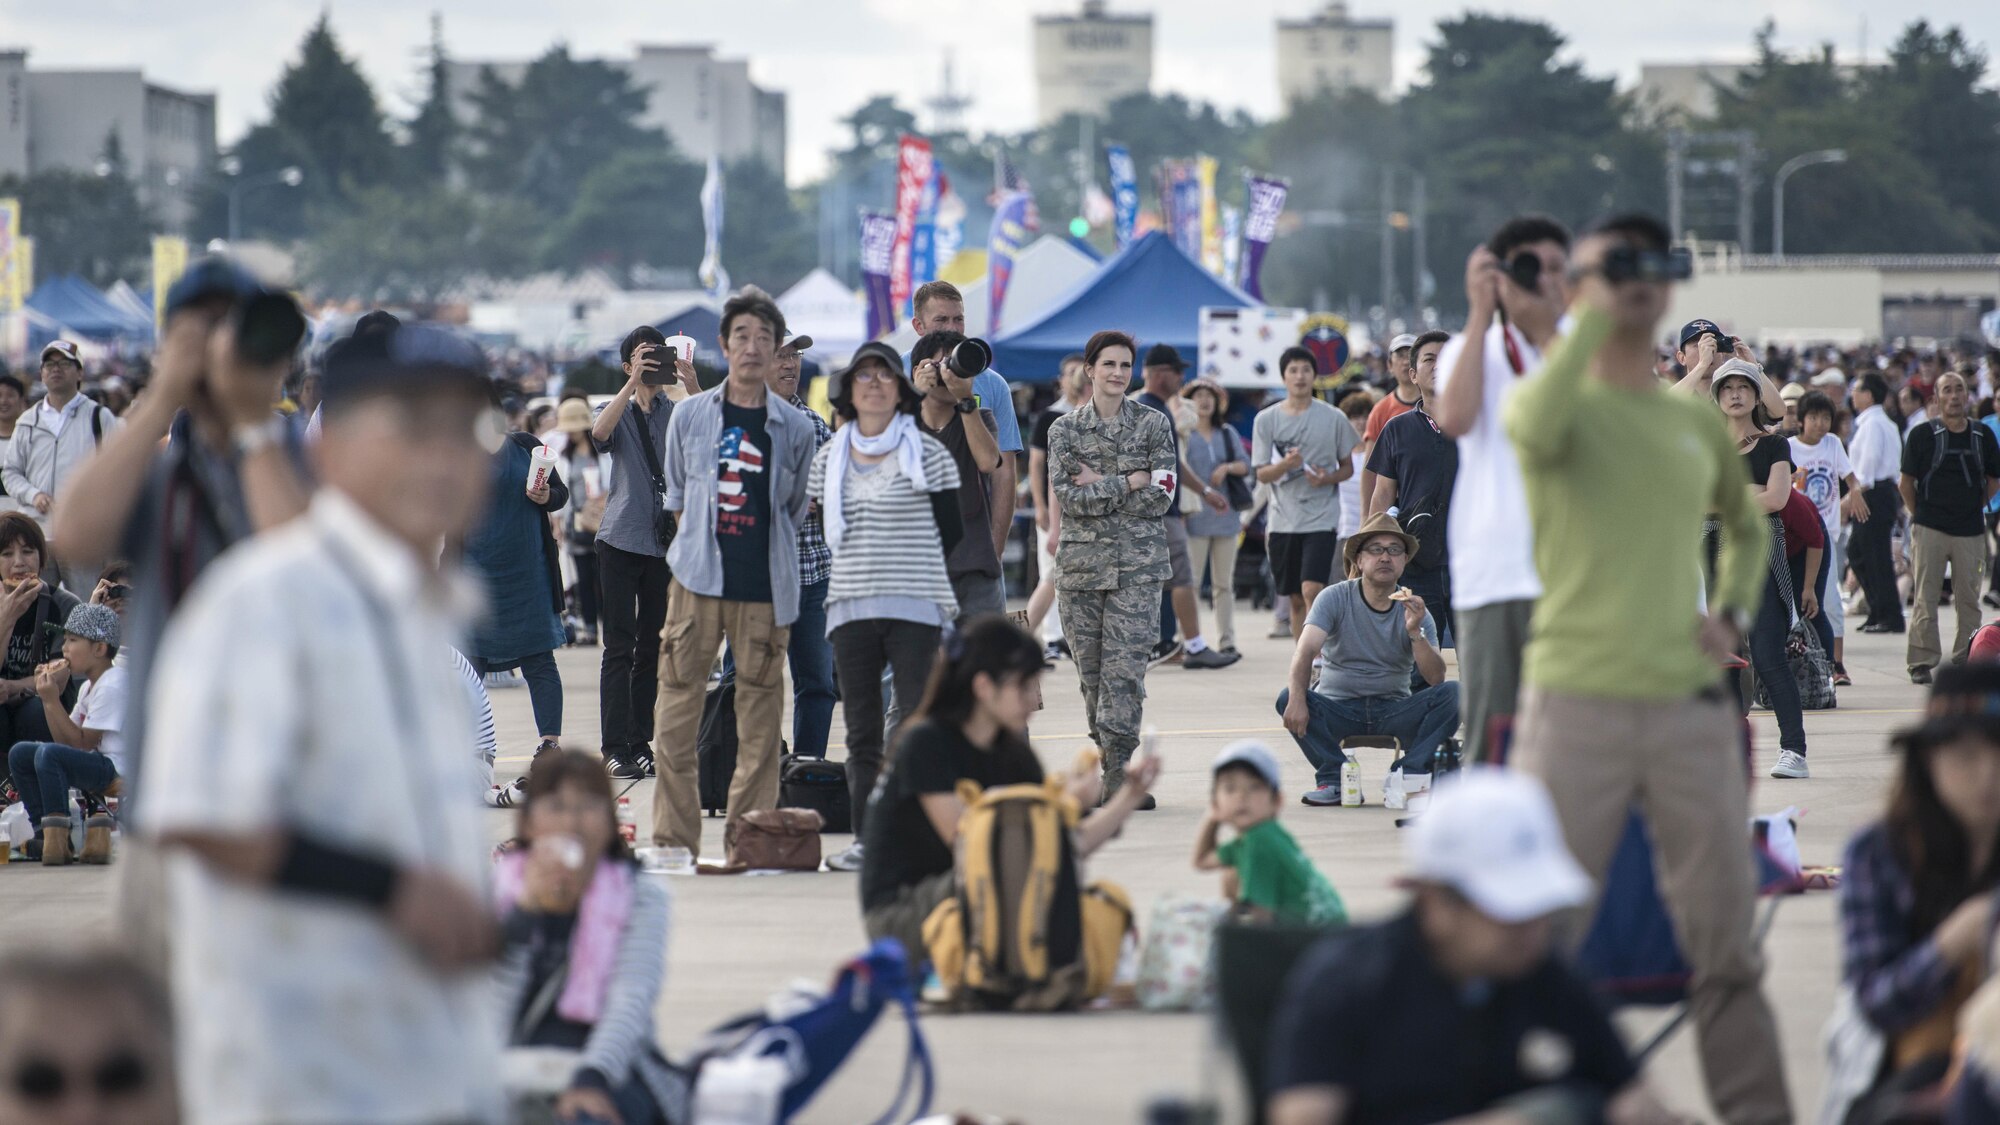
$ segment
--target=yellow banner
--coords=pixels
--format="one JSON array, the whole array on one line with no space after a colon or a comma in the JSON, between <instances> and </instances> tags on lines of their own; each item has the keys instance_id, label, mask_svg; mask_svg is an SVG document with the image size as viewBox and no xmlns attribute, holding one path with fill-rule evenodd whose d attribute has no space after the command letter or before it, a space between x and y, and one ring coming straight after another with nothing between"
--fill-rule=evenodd
<instances>
[{"instance_id":1,"label":"yellow banner","mask_svg":"<svg viewBox=\"0 0 2000 1125\"><path fill-rule=\"evenodd\" d=\"M0 314L11 313L21 308L28 292L22 277L19 259L21 242L20 227L21 206L18 198L0 198Z\"/></svg>"},{"instance_id":2,"label":"yellow banner","mask_svg":"<svg viewBox=\"0 0 2000 1125\"><path fill-rule=\"evenodd\" d=\"M1197 175L1200 192L1201 256L1202 265L1213 275L1220 277L1224 267L1221 228L1216 190L1216 179L1218 171L1218 161L1212 157L1200 155L1197 159Z\"/></svg>"},{"instance_id":3,"label":"yellow banner","mask_svg":"<svg viewBox=\"0 0 2000 1125\"><path fill-rule=\"evenodd\" d=\"M156 331L163 333L166 296L171 286L187 269L189 247L187 239L177 236L155 236L152 240L152 278L153 300L156 322Z\"/></svg>"}]
</instances>

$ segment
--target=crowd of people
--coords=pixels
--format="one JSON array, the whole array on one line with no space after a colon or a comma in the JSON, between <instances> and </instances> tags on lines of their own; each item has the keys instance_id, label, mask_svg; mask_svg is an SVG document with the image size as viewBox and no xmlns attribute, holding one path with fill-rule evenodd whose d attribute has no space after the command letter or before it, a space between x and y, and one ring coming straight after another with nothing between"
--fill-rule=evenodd
<instances>
[{"instance_id":1,"label":"crowd of people","mask_svg":"<svg viewBox=\"0 0 2000 1125\"><path fill-rule=\"evenodd\" d=\"M1385 924L1349 927L1340 892L1281 824L1285 768L1263 743L1234 743L1217 760L1194 856L1246 924L1328 927L1274 1014L1268 1112L1279 1123L1437 1119L1503 1108L1536 1120L1667 1119L1570 959L1632 815L1644 819L1683 954L1706 1088L1725 1121L1792 1119L1756 936L1742 714L1760 699L1781 732L1770 777L1809 779L1806 713L1846 683L1844 629L1906 634L1909 679L1933 688L1926 722L1906 734L1886 817L1853 841L1842 908L1853 1010L1887 1045L1853 1094L1868 1113L1941 1082L1983 979L2000 820L2000 673L1974 660L2000 493L1995 359L1891 350L1758 352L1702 318L1658 346L1677 254L1658 221L1625 214L1581 234L1534 214L1507 221L1467 261L1465 331L1402 335L1331 392L1311 350L1287 348L1264 402L1195 377L1174 347L1107 328L1080 343L1027 423L949 283L916 290L911 353L869 342L826 378L831 418L809 407L800 372L811 343L753 286L721 308L722 379L710 385L658 329L640 325L616 349L625 382L608 398L566 393L533 417L480 349L452 330L373 311L319 350L289 301L225 258L199 260L172 288L150 376L114 405L91 396L76 346L50 343L33 381L0 375L0 718L9 804L32 830L21 859L105 864L117 850L119 927L136 959L105 1019L158 1023L148 971L172 980L178 1067L139 1033L121 1089L138 1099L176 1088L189 1120L492 1120L503 1048L569 1051L550 1095L563 1121L686 1121L691 1078L654 1041L670 904L618 833L612 784L653 781L650 848L704 854L701 732L719 704L734 713L721 859L753 816L778 807L785 758L826 759L837 708L854 841L825 863L858 874L862 928L927 960L927 921L961 889L955 850L976 788L1046 785L1070 806L1079 861L1158 803L1144 720L1150 668L1179 668L1275 707L1313 779L1303 805L1409 810L1410 909ZM1095 755L1051 776L1027 737L1049 671L1072 666ZM520 674L537 731L527 772L497 777L490 692ZM1283 684L1256 683L1240 668L1238 596L1272 598L1272 635L1293 645ZM571 744L558 651L597 646L599 745ZM1035 531L1024 627L1008 616L1007 550L1023 496ZM1354 776L1356 744L1397 748L1379 791ZM278 355L245 340L253 315L292 332ZM520 818L496 862L482 805ZM1437 1045L1476 1044L1480 1057L1433 1065ZM1956 1089L1970 1108L1987 1090L1976 1066ZM1949 596L1957 628L1945 647L1938 612Z\"/></svg>"}]
</instances>

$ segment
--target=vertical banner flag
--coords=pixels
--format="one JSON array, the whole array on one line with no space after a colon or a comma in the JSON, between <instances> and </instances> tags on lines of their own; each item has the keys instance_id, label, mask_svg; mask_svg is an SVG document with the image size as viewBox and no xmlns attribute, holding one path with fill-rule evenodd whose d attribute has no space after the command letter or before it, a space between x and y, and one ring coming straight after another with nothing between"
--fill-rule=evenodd
<instances>
[{"instance_id":1,"label":"vertical banner flag","mask_svg":"<svg viewBox=\"0 0 2000 1125\"><path fill-rule=\"evenodd\" d=\"M915 289L913 281L913 243L920 210L932 176L932 151L929 140L906 134L900 138L898 149L895 230L890 271L892 304L899 313L908 303Z\"/></svg>"},{"instance_id":2,"label":"vertical banner flag","mask_svg":"<svg viewBox=\"0 0 2000 1125\"><path fill-rule=\"evenodd\" d=\"M167 293L173 284L186 271L189 252L187 240L178 236L153 236L152 241L152 285L156 332L164 334L164 319Z\"/></svg>"},{"instance_id":3,"label":"vertical banner flag","mask_svg":"<svg viewBox=\"0 0 2000 1125\"><path fill-rule=\"evenodd\" d=\"M877 211L864 211L861 216L860 261L867 307L867 339L875 341L894 332L897 316L897 306L892 298L891 283L893 248L896 237L897 224L894 215Z\"/></svg>"},{"instance_id":4,"label":"vertical banner flag","mask_svg":"<svg viewBox=\"0 0 2000 1125\"><path fill-rule=\"evenodd\" d=\"M1172 201L1170 209L1170 235L1175 243L1190 259L1199 261L1201 256L1200 193L1194 162L1190 160L1177 160L1169 162L1168 181Z\"/></svg>"},{"instance_id":5,"label":"vertical banner flag","mask_svg":"<svg viewBox=\"0 0 2000 1125\"><path fill-rule=\"evenodd\" d=\"M705 289L718 298L729 290L729 276L721 261L721 242L724 223L724 180L719 157L711 155L706 176L700 195L706 241L704 256L699 267L698 276Z\"/></svg>"},{"instance_id":6,"label":"vertical banner flag","mask_svg":"<svg viewBox=\"0 0 2000 1125\"><path fill-rule=\"evenodd\" d=\"M1222 241L1215 182L1218 170L1217 158L1203 155L1196 158L1196 175L1199 194L1200 248L1200 262L1211 275L1221 277L1223 264Z\"/></svg>"},{"instance_id":7,"label":"vertical banner flag","mask_svg":"<svg viewBox=\"0 0 2000 1125\"><path fill-rule=\"evenodd\" d=\"M1222 248L1222 271L1219 277L1228 284L1237 285L1240 277L1240 261L1242 218L1242 210L1234 205L1224 205L1220 208Z\"/></svg>"},{"instance_id":8,"label":"vertical banner flag","mask_svg":"<svg viewBox=\"0 0 2000 1125\"><path fill-rule=\"evenodd\" d=\"M989 315L987 332L990 337L999 335L1001 328L1001 311L1016 256L1033 229L1032 196L1025 192L1015 192L1005 197L996 208L989 238L988 256L989 268Z\"/></svg>"},{"instance_id":9,"label":"vertical banner flag","mask_svg":"<svg viewBox=\"0 0 2000 1125\"><path fill-rule=\"evenodd\" d=\"M1122 248L1129 244L1135 235L1139 206L1139 194L1134 163L1127 147L1121 144L1109 144L1106 149L1114 211L1114 219L1117 245Z\"/></svg>"},{"instance_id":10,"label":"vertical banner flag","mask_svg":"<svg viewBox=\"0 0 2000 1125\"><path fill-rule=\"evenodd\" d=\"M20 310L28 291L19 260L21 204L17 198L0 198L0 315Z\"/></svg>"},{"instance_id":11,"label":"vertical banner flag","mask_svg":"<svg viewBox=\"0 0 2000 1125\"><path fill-rule=\"evenodd\" d=\"M1283 209L1288 191L1288 182L1281 179L1246 173L1246 210L1243 235L1244 242L1241 286L1247 295L1261 301L1263 297L1259 275L1263 258L1276 234L1278 219Z\"/></svg>"},{"instance_id":12,"label":"vertical banner flag","mask_svg":"<svg viewBox=\"0 0 2000 1125\"><path fill-rule=\"evenodd\" d=\"M937 271L943 272L963 248L966 211L964 200L956 193L945 169L941 165L936 168L938 187L933 226L933 250ZM930 278L935 279L939 273L933 273Z\"/></svg>"}]
</instances>

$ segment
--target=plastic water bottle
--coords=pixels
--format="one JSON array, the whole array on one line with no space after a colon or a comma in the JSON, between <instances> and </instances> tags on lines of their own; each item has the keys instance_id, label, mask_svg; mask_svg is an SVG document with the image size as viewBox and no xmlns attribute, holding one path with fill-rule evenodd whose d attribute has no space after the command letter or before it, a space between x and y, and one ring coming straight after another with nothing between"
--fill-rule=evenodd
<instances>
[{"instance_id":1,"label":"plastic water bottle","mask_svg":"<svg viewBox=\"0 0 2000 1125\"><path fill-rule=\"evenodd\" d=\"M1359 807L1364 804L1358 763L1350 756L1341 766L1341 803L1343 807Z\"/></svg>"},{"instance_id":2,"label":"plastic water bottle","mask_svg":"<svg viewBox=\"0 0 2000 1125\"><path fill-rule=\"evenodd\" d=\"M628 847L635 845L637 835L636 816L629 796L620 796L617 801L616 814L619 836Z\"/></svg>"}]
</instances>

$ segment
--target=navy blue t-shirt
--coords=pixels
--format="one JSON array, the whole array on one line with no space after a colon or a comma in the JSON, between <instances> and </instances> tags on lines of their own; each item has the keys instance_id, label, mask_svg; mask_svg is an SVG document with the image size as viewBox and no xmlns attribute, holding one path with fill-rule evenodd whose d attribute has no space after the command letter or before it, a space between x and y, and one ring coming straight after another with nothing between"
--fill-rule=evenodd
<instances>
[{"instance_id":1,"label":"navy blue t-shirt","mask_svg":"<svg viewBox=\"0 0 2000 1125\"><path fill-rule=\"evenodd\" d=\"M769 540L772 515L770 480L771 463L766 408L741 407L723 402L723 426L718 448L717 507L715 533L724 569L723 600L747 602L772 602Z\"/></svg>"}]
</instances>

